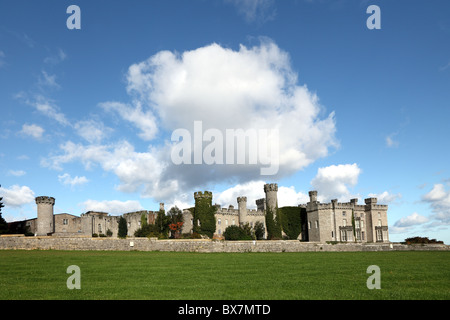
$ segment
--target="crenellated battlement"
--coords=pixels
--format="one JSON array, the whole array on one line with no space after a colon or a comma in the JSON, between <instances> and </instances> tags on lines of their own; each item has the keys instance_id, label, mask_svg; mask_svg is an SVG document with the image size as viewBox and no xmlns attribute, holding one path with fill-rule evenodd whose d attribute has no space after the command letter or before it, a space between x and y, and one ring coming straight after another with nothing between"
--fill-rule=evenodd
<instances>
[{"instance_id":1,"label":"crenellated battlement","mask_svg":"<svg viewBox=\"0 0 450 320\"><path fill-rule=\"evenodd\" d=\"M46 196L38 196L40 197L36 197L35 200L36 204L49 204L54 205L55 203L55 198Z\"/></svg>"},{"instance_id":2,"label":"crenellated battlement","mask_svg":"<svg viewBox=\"0 0 450 320\"><path fill-rule=\"evenodd\" d=\"M278 191L278 187L277 183L272 183L270 184L265 184L264 187L264 192L274 191L276 192Z\"/></svg>"},{"instance_id":3,"label":"crenellated battlement","mask_svg":"<svg viewBox=\"0 0 450 320\"><path fill-rule=\"evenodd\" d=\"M203 191L205 192L197 191L199 192L194 192L194 199L211 199L212 201L213 194L212 196L212 192L208 191Z\"/></svg>"},{"instance_id":4,"label":"crenellated battlement","mask_svg":"<svg viewBox=\"0 0 450 320\"><path fill-rule=\"evenodd\" d=\"M237 201L238 203L243 202L247 202L247 197L243 196L245 197L237 197Z\"/></svg>"}]
</instances>

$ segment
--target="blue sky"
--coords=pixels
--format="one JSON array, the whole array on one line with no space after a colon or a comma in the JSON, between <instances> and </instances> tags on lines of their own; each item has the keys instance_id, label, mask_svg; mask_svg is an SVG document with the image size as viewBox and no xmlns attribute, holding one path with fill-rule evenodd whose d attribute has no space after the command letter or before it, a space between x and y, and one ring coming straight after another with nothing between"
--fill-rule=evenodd
<instances>
[{"instance_id":1,"label":"blue sky","mask_svg":"<svg viewBox=\"0 0 450 320\"><path fill-rule=\"evenodd\" d=\"M66 212L78 215L88 210L101 210L117 214L140 209L157 210L159 201L185 208L193 204L193 191L208 190L214 191L214 201L224 206L236 205L236 196L247 195L251 207L256 199L264 196L263 182L279 183L279 206L306 203L308 190L318 190L321 202L336 198L343 202L358 196L361 205L367 197L378 197L380 203L389 205L388 215L391 241L400 241L410 236L426 236L450 243L450 183L448 138L450 134L450 3L446 1L391 1L321 0L273 1L269 0L97 1L6 1L0 3L0 193L5 204L3 215L8 221L36 217L35 196L46 195L56 197L55 213ZM176 165L171 161L172 133L179 128L192 129L194 121L202 121L205 129L279 130L279 172L273 176L263 176L252 165ZM73 3L81 8L81 29L68 30L66 9ZM381 12L381 29L369 30L366 25L368 5L377 4Z\"/></svg>"}]
</instances>

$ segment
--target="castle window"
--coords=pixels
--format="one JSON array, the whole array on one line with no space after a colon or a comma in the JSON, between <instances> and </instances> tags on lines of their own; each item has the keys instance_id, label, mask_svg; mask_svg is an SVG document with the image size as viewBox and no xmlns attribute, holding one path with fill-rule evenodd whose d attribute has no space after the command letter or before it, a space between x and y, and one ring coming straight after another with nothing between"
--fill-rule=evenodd
<instances>
[{"instance_id":1,"label":"castle window","mask_svg":"<svg viewBox=\"0 0 450 320\"><path fill-rule=\"evenodd\" d=\"M364 240L365 240L364 235L364 231L362 231L361 234L361 239Z\"/></svg>"},{"instance_id":2,"label":"castle window","mask_svg":"<svg viewBox=\"0 0 450 320\"><path fill-rule=\"evenodd\" d=\"M343 219L343 226L345 227L347 224L347 220L345 219Z\"/></svg>"},{"instance_id":3,"label":"castle window","mask_svg":"<svg viewBox=\"0 0 450 320\"><path fill-rule=\"evenodd\" d=\"M355 228L358 229L360 228L360 220L355 220Z\"/></svg>"},{"instance_id":4,"label":"castle window","mask_svg":"<svg viewBox=\"0 0 450 320\"><path fill-rule=\"evenodd\" d=\"M382 224L381 219L379 219L378 222L378 226L380 226L381 228Z\"/></svg>"},{"instance_id":5,"label":"castle window","mask_svg":"<svg viewBox=\"0 0 450 320\"><path fill-rule=\"evenodd\" d=\"M335 232L331 231L331 237L334 238L334 233Z\"/></svg>"},{"instance_id":6,"label":"castle window","mask_svg":"<svg viewBox=\"0 0 450 320\"><path fill-rule=\"evenodd\" d=\"M68 225L68 219L63 219L63 225Z\"/></svg>"},{"instance_id":7,"label":"castle window","mask_svg":"<svg viewBox=\"0 0 450 320\"><path fill-rule=\"evenodd\" d=\"M317 219L315 222L315 227L318 228L319 228L319 223Z\"/></svg>"},{"instance_id":8,"label":"castle window","mask_svg":"<svg viewBox=\"0 0 450 320\"><path fill-rule=\"evenodd\" d=\"M102 233L102 231L101 224L98 224L98 233Z\"/></svg>"},{"instance_id":9,"label":"castle window","mask_svg":"<svg viewBox=\"0 0 450 320\"><path fill-rule=\"evenodd\" d=\"M311 229L311 223L312 222L308 221L308 229Z\"/></svg>"},{"instance_id":10,"label":"castle window","mask_svg":"<svg viewBox=\"0 0 450 320\"><path fill-rule=\"evenodd\" d=\"M233 219L232 221L232 225L235 225L235 220Z\"/></svg>"},{"instance_id":11,"label":"castle window","mask_svg":"<svg viewBox=\"0 0 450 320\"><path fill-rule=\"evenodd\" d=\"M221 219L219 217L218 221L218 225L221 225ZM220 235L220 232L219 233Z\"/></svg>"},{"instance_id":12,"label":"castle window","mask_svg":"<svg viewBox=\"0 0 450 320\"><path fill-rule=\"evenodd\" d=\"M360 221L361 229L365 228L364 227L364 221L362 220Z\"/></svg>"},{"instance_id":13,"label":"castle window","mask_svg":"<svg viewBox=\"0 0 450 320\"><path fill-rule=\"evenodd\" d=\"M343 211L342 214L342 216L346 216L346 211Z\"/></svg>"}]
</instances>

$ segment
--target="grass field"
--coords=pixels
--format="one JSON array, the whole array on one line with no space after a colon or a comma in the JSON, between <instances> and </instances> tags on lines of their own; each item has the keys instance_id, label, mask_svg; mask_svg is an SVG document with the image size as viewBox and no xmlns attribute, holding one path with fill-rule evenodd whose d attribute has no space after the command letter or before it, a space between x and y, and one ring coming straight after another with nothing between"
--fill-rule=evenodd
<instances>
[{"instance_id":1,"label":"grass field","mask_svg":"<svg viewBox=\"0 0 450 320\"><path fill-rule=\"evenodd\" d=\"M328 299L450 299L450 252L348 252L336 253L328 252L306 253L186 253L164 252L32 251L0 251L0 299L183 299L253 300ZM81 271L81 290L69 290L66 285L68 277L66 270L69 265L78 265ZM369 276L366 272L369 265L378 265L381 271L381 290L369 290L365 284Z\"/></svg>"}]
</instances>

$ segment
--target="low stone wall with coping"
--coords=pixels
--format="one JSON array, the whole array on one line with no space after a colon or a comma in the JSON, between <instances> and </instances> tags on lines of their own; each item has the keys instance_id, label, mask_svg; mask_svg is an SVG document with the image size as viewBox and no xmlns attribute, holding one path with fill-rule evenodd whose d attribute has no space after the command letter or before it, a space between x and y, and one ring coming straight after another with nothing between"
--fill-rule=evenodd
<instances>
[{"instance_id":1,"label":"low stone wall with coping","mask_svg":"<svg viewBox=\"0 0 450 320\"><path fill-rule=\"evenodd\" d=\"M255 241L225 241L192 239L168 240L160 240L144 238L129 238L125 239L111 238L69 237L64 238L47 236L30 237L26 237L18 235L14 236L0 236L0 250L83 250L87 251L91 250L106 251L160 251L183 252L203 252L205 253L218 252L336 252L377 251L450 251L450 246L439 244L415 245L407 245L395 243L344 243L330 244L310 242L301 242L297 240L281 240L269 241L265 240Z\"/></svg>"}]
</instances>

